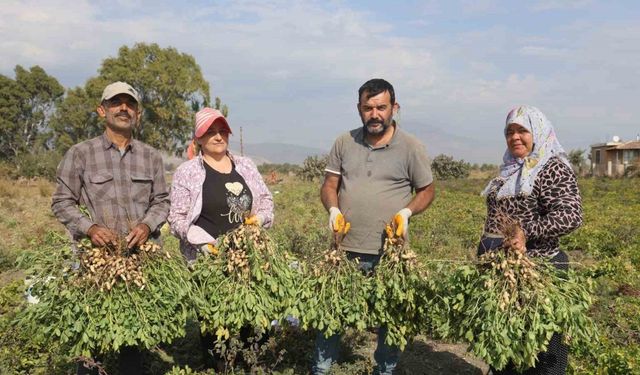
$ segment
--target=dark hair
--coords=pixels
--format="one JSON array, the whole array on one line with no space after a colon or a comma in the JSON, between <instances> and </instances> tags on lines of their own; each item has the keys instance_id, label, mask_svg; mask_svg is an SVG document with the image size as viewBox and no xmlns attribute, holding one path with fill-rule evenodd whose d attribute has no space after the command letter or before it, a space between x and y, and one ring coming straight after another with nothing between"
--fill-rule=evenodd
<instances>
[{"instance_id":1,"label":"dark hair","mask_svg":"<svg viewBox=\"0 0 640 375\"><path fill-rule=\"evenodd\" d=\"M395 104L395 94L393 86L385 80L380 78L375 78L366 82L359 88L358 93L358 101L359 103L362 96L362 94L366 92L366 99L370 98L384 92L389 92L390 96L391 104Z\"/></svg>"}]
</instances>

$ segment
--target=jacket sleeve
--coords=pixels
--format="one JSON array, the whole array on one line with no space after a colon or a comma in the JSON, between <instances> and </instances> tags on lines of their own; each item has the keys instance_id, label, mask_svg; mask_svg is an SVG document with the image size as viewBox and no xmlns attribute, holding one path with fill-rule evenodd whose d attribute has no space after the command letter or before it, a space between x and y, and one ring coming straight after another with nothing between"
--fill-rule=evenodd
<instances>
[{"instance_id":1,"label":"jacket sleeve","mask_svg":"<svg viewBox=\"0 0 640 375\"><path fill-rule=\"evenodd\" d=\"M272 226L274 218L274 206L272 194L271 194L256 166L250 158L244 158L246 176L243 176L246 182L251 181L251 185L255 191L252 191L253 197L252 214L259 215L262 217L263 221L262 226L269 229Z\"/></svg>"},{"instance_id":2,"label":"jacket sleeve","mask_svg":"<svg viewBox=\"0 0 640 375\"><path fill-rule=\"evenodd\" d=\"M569 166L557 159L548 163L549 167L539 173L540 194L538 200L539 210L534 215L533 219L522 224L527 239L556 238L569 233L579 227L583 220L583 213L580 195L575 175Z\"/></svg>"},{"instance_id":3,"label":"jacket sleeve","mask_svg":"<svg viewBox=\"0 0 640 375\"><path fill-rule=\"evenodd\" d=\"M89 228L94 224L91 219L82 213L79 208L81 198L82 182L82 166L77 155L77 147L72 147L66 153L58 167L56 176L57 184L56 189L52 197L52 203L51 207L54 215L68 230L74 238L79 238L85 236Z\"/></svg>"},{"instance_id":4,"label":"jacket sleeve","mask_svg":"<svg viewBox=\"0 0 640 375\"><path fill-rule=\"evenodd\" d=\"M142 222L148 225L152 232L156 231L165 222L170 207L169 194L166 183L164 168L161 156L157 152L153 154L154 162L153 160L154 172L152 190L152 195L150 198L149 208Z\"/></svg>"},{"instance_id":5,"label":"jacket sleeve","mask_svg":"<svg viewBox=\"0 0 640 375\"><path fill-rule=\"evenodd\" d=\"M167 220L170 226L171 232L172 234L185 241L187 240L187 233L190 225L189 214L191 207L191 192L186 182L188 177L185 169L178 168L173 177L172 185L170 195L170 202L169 214Z\"/></svg>"}]
</instances>

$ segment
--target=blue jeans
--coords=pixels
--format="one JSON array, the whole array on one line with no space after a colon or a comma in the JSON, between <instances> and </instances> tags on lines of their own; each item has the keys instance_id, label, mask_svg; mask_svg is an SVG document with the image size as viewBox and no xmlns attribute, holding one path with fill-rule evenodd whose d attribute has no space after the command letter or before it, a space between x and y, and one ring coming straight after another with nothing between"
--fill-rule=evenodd
<instances>
[{"instance_id":1,"label":"blue jeans","mask_svg":"<svg viewBox=\"0 0 640 375\"><path fill-rule=\"evenodd\" d=\"M341 335L336 334L326 338L322 332L318 332L315 343L314 358L314 363L312 367L312 374L316 375L320 375L328 373L330 367L339 358L339 346ZM380 327L377 339L377 347L374 353L374 358L377 365L374 374L388 375L392 374L396 366L401 352L399 347L387 345L385 342L387 331L387 327ZM365 273L372 271L380 261L380 255L359 254L347 252L348 259L359 258L359 268Z\"/></svg>"}]
</instances>

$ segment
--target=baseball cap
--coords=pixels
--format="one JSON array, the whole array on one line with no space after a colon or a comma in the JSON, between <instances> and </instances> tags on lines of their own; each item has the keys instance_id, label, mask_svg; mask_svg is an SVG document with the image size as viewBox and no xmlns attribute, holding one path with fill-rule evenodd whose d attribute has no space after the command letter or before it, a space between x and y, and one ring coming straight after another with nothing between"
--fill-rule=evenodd
<instances>
[{"instance_id":1,"label":"baseball cap","mask_svg":"<svg viewBox=\"0 0 640 375\"><path fill-rule=\"evenodd\" d=\"M127 82L117 81L106 86L104 90L102 95L101 102L110 99L119 94L125 94L129 95L134 98L139 105L141 104L138 92L130 85Z\"/></svg>"},{"instance_id":2,"label":"baseball cap","mask_svg":"<svg viewBox=\"0 0 640 375\"><path fill-rule=\"evenodd\" d=\"M231 129L228 124L226 119L220 111L212 108L206 107L196 113L195 118L195 128L194 130L195 138L199 138L203 136L207 131L211 125L217 122L221 124L230 134L232 133Z\"/></svg>"}]
</instances>

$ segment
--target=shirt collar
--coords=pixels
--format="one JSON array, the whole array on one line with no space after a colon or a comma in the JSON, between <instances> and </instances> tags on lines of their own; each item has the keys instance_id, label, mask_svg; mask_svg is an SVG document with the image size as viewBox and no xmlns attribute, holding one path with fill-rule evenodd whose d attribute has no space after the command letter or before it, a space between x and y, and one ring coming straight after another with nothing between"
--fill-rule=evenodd
<instances>
[{"instance_id":1,"label":"shirt collar","mask_svg":"<svg viewBox=\"0 0 640 375\"><path fill-rule=\"evenodd\" d=\"M399 132L399 127L395 120L393 120L392 126L394 126L394 131L391 138L388 143L380 146L374 147L367 143L365 135L364 124L359 130L359 134L358 136L361 141L362 144L372 150L384 149L396 143L397 143L397 135Z\"/></svg>"},{"instance_id":2,"label":"shirt collar","mask_svg":"<svg viewBox=\"0 0 640 375\"><path fill-rule=\"evenodd\" d=\"M235 165L236 163L236 158L228 149L227 151L227 155L230 159L233 164ZM199 151L196 157L202 165L204 163L204 159L203 156L202 151Z\"/></svg>"},{"instance_id":3,"label":"shirt collar","mask_svg":"<svg viewBox=\"0 0 640 375\"><path fill-rule=\"evenodd\" d=\"M112 147L117 150L119 150L118 149L115 144L111 141L107 135L106 130L102 135L102 139L101 139L104 150L107 150ZM125 151L133 152L135 139L132 138L129 143L125 148Z\"/></svg>"}]
</instances>

